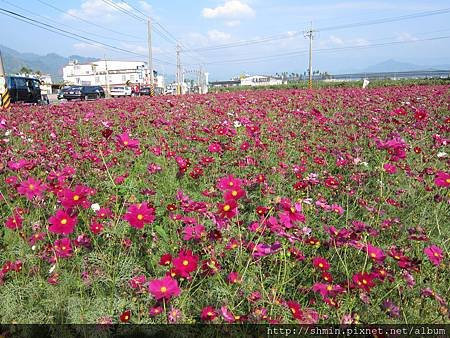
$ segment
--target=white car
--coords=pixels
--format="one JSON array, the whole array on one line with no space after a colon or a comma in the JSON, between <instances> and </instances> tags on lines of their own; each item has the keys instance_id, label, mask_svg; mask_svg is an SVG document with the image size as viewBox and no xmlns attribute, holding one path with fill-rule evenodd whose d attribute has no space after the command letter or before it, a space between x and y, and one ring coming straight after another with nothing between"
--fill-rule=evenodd
<instances>
[{"instance_id":1,"label":"white car","mask_svg":"<svg viewBox=\"0 0 450 338\"><path fill-rule=\"evenodd\" d=\"M112 87L110 92L112 97L131 96L132 94L132 88L128 86L114 86L116 87Z\"/></svg>"}]
</instances>

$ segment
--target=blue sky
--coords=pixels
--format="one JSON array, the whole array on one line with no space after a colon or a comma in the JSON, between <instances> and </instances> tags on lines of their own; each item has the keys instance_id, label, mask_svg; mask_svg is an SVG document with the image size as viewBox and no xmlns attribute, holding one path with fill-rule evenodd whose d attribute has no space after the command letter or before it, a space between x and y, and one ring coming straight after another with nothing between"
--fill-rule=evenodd
<instances>
[{"instance_id":1,"label":"blue sky","mask_svg":"<svg viewBox=\"0 0 450 338\"><path fill-rule=\"evenodd\" d=\"M183 43L185 49L204 49L197 51L182 52L182 60L186 70L197 69L201 63L208 70L212 79L224 79L244 73L250 74L284 72L304 73L308 65L308 42L302 33L311 23L318 30L313 43L318 52L314 54L313 69L335 73L358 71L368 66L390 59L428 66L433 65L450 64L450 39L420 41L429 38L450 36L450 13L372 25L338 29L337 26L450 8L449 0L423 1L370 1L338 0L334 1L272 0L146 0L79 0L54 1L50 0L0 0L0 7L71 32L141 55L129 54L124 51L115 51L52 33L0 14L1 44L22 52L31 52L39 54L55 53L65 56L75 54L112 59L146 60L147 48L147 28L145 22L124 13L105 2L112 2L123 10L140 17L146 14L150 15L162 26L156 26L153 32L153 47L156 69L162 73L174 74L176 61L174 37ZM235 44L242 41L262 39L264 43L242 45L238 47L207 50L211 46ZM163 37L162 29L169 31L171 35ZM370 45L384 43L388 46L366 47ZM355 46L359 48L338 49Z\"/></svg>"}]
</instances>

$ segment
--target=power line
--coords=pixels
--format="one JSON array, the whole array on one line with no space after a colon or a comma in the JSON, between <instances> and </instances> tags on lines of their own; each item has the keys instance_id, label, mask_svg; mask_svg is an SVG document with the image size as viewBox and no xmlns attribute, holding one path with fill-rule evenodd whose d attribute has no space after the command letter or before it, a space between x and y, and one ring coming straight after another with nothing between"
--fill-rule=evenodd
<instances>
[{"instance_id":1,"label":"power line","mask_svg":"<svg viewBox=\"0 0 450 338\"><path fill-rule=\"evenodd\" d=\"M42 0L36 0L39 2L44 5L64 14L70 16L88 24L102 29L108 31L112 32L119 35L131 37L136 39L140 39L141 37L136 36L117 31L101 25L97 24L93 22L80 17L74 14L61 9L46 2Z\"/></svg>"},{"instance_id":2,"label":"power line","mask_svg":"<svg viewBox=\"0 0 450 338\"><path fill-rule=\"evenodd\" d=\"M46 16L41 15L22 7L12 3L6 0L0 0L1 1L6 3L11 6L19 9L36 17L42 18L46 20L55 24L63 26L68 28L75 29L74 27L61 23ZM83 33L101 38L108 40L112 40L121 42L134 43L143 42L143 40L135 41L126 40L114 38L112 37L108 37L98 34L90 32L77 28L76 28L79 32L83 32Z\"/></svg>"},{"instance_id":3,"label":"power line","mask_svg":"<svg viewBox=\"0 0 450 338\"><path fill-rule=\"evenodd\" d=\"M450 8L438 9L440 10L428 11L394 17L377 19L341 25L325 27L316 29L316 32L334 30L349 28L387 23L435 15L445 14L450 12ZM294 32L282 33L261 38L256 39L244 40L232 43L222 44L191 49L191 51L211 51L224 49L241 47L258 44L263 44L268 42L291 38L302 34L302 32L296 31Z\"/></svg>"},{"instance_id":4,"label":"power line","mask_svg":"<svg viewBox=\"0 0 450 338\"><path fill-rule=\"evenodd\" d=\"M405 41L393 41L382 43L362 45L356 45L339 47L329 48L316 49L314 53L319 53L336 52L348 50L360 49L381 47L397 45L408 44L420 42L440 40L446 39L450 39L450 36L438 36L440 37L435 37L420 39ZM266 61L270 59L276 59L284 57L296 56L299 55L306 54L310 51L307 49L303 50L300 50L283 53L275 54L266 56L247 58L237 59L233 59L206 63L209 65L211 65L241 63L253 62Z\"/></svg>"},{"instance_id":5,"label":"power line","mask_svg":"<svg viewBox=\"0 0 450 338\"><path fill-rule=\"evenodd\" d=\"M15 12L0 8L0 14L2 14L46 30L80 41L96 46L102 46L114 50L124 52L138 56L144 57L146 56L138 53L108 44L74 33L61 29L49 24L33 19ZM155 59L157 61L163 63L174 65L173 63Z\"/></svg>"}]
</instances>

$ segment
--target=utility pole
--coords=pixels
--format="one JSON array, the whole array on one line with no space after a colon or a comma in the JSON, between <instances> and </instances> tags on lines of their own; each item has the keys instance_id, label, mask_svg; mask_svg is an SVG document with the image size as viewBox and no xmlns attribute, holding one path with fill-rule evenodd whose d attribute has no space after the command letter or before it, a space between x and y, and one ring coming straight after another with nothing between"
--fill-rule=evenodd
<instances>
[{"instance_id":1,"label":"utility pole","mask_svg":"<svg viewBox=\"0 0 450 338\"><path fill-rule=\"evenodd\" d=\"M106 55L104 55L105 65L105 79L106 83L107 95L109 98L110 94L109 79L109 75L107 63Z\"/></svg>"},{"instance_id":2,"label":"utility pole","mask_svg":"<svg viewBox=\"0 0 450 338\"><path fill-rule=\"evenodd\" d=\"M177 58L177 66L176 75L177 95L181 95L181 84L182 78L181 61L180 56L181 48L179 44L177 44L176 52Z\"/></svg>"},{"instance_id":3,"label":"utility pole","mask_svg":"<svg viewBox=\"0 0 450 338\"><path fill-rule=\"evenodd\" d=\"M149 16L148 18L148 68L149 74L147 74L149 80L150 78L150 95L154 97L154 77L153 68L152 47L152 39L151 20Z\"/></svg>"},{"instance_id":4,"label":"utility pole","mask_svg":"<svg viewBox=\"0 0 450 338\"><path fill-rule=\"evenodd\" d=\"M314 31L312 27L312 23L311 21L311 26L309 30L305 32L305 37L309 38L310 42L309 49L309 89L312 89L312 41L314 37Z\"/></svg>"}]
</instances>

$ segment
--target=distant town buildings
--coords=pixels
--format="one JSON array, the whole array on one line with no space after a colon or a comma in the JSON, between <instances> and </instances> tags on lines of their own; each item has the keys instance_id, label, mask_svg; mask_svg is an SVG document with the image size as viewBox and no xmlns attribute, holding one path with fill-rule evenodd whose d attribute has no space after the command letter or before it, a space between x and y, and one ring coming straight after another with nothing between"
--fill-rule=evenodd
<instances>
[{"instance_id":1,"label":"distant town buildings","mask_svg":"<svg viewBox=\"0 0 450 338\"><path fill-rule=\"evenodd\" d=\"M150 80L147 74L148 72L147 63L136 61L123 61L101 60L85 64L79 64L75 59L63 68L63 78L65 83L69 85L99 85L104 87L129 84L150 85ZM154 71L154 86L164 88L164 76L158 75Z\"/></svg>"},{"instance_id":2,"label":"distant town buildings","mask_svg":"<svg viewBox=\"0 0 450 338\"><path fill-rule=\"evenodd\" d=\"M272 76L268 76L256 75L255 76L251 76L245 77L240 80L240 84L243 86L264 86L277 85L281 85L283 81L282 80L281 78L277 78Z\"/></svg>"}]
</instances>

